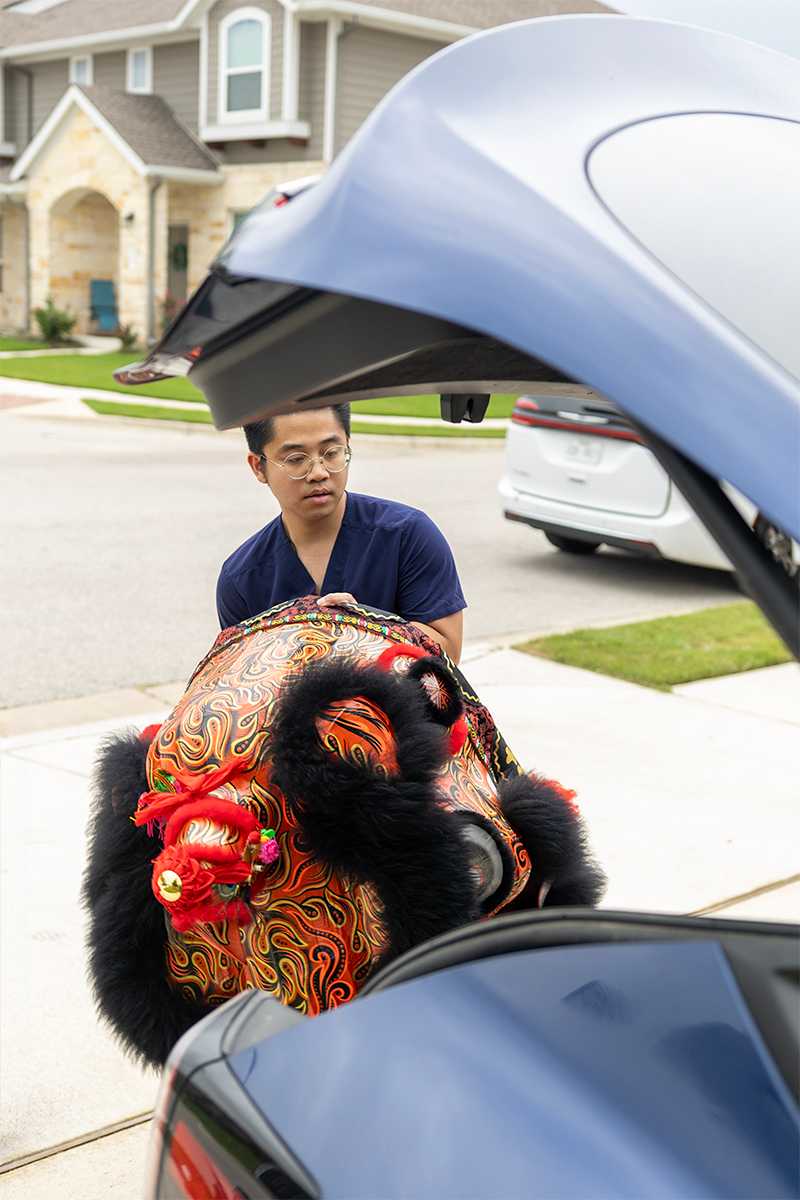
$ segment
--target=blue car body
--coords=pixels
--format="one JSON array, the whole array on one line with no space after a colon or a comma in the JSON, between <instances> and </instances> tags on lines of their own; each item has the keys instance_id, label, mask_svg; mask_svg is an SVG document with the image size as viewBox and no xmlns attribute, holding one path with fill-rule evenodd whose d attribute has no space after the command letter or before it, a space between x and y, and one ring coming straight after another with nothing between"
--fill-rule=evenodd
<instances>
[{"instance_id":1,"label":"blue car body","mask_svg":"<svg viewBox=\"0 0 800 1200\"><path fill-rule=\"evenodd\" d=\"M679 1197L784 1198L797 1195L800 1136L796 1106L770 1058L718 943L709 942L585 946L529 951L463 965L402 984L301 1025L234 1056L228 1062L245 1090L332 1200L386 1200L511 1197L675 1200Z\"/></svg>"}]
</instances>

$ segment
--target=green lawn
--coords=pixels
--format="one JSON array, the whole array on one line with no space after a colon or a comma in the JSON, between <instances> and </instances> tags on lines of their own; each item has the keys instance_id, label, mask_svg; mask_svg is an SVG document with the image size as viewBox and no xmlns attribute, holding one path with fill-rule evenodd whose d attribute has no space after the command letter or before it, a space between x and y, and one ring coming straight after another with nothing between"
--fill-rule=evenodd
<instances>
[{"instance_id":1,"label":"green lawn","mask_svg":"<svg viewBox=\"0 0 800 1200\"><path fill-rule=\"evenodd\" d=\"M113 377L113 371L135 360L131 353L118 352L91 356L55 355L40 358L0 359L0 375L23 379L85 388L117 391L135 401L136 394L176 401L204 402L202 393L185 379L179 378L146 385L132 389L117 383ZM439 417L439 396L428 395L359 401L354 407L354 415L361 413L376 415ZM501 395L492 398L487 416L500 418L510 416L515 397ZM472 429L468 422L461 428Z\"/></svg>"},{"instance_id":2,"label":"green lawn","mask_svg":"<svg viewBox=\"0 0 800 1200\"><path fill-rule=\"evenodd\" d=\"M682 616L665 618L608 628L578 630L572 633L536 639L515 648L528 653L665 691L678 684L745 671L791 661L791 657L754 604L744 601Z\"/></svg>"},{"instance_id":3,"label":"green lawn","mask_svg":"<svg viewBox=\"0 0 800 1200\"><path fill-rule=\"evenodd\" d=\"M10 336L0 336L0 352L10 352L47 349L44 342Z\"/></svg>"},{"instance_id":4,"label":"green lawn","mask_svg":"<svg viewBox=\"0 0 800 1200\"><path fill-rule=\"evenodd\" d=\"M155 384L148 384L134 390L117 383L113 378L113 371L136 360L130 351L96 355L55 355L38 358L25 358L0 360L0 375L23 379L78 387L117 391L134 398L136 393L178 401L203 401L203 395L184 379L172 379Z\"/></svg>"},{"instance_id":5,"label":"green lawn","mask_svg":"<svg viewBox=\"0 0 800 1200\"><path fill-rule=\"evenodd\" d=\"M131 402L83 397L83 403L98 414L157 420L185 421L208 424L213 423L207 408L189 406L181 407L136 404ZM478 437L501 438L505 436L505 430L501 428L465 425L457 426L443 423L431 426L385 424L378 422L361 422L353 420L352 433L415 436L451 437Z\"/></svg>"}]
</instances>

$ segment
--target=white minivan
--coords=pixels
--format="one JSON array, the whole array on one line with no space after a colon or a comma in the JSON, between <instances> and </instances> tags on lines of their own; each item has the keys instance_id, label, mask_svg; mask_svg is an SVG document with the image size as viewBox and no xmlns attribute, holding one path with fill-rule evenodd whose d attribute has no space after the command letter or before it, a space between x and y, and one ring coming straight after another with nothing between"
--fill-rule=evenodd
<instances>
[{"instance_id":1,"label":"white minivan","mask_svg":"<svg viewBox=\"0 0 800 1200\"><path fill-rule=\"evenodd\" d=\"M507 437L505 472L498 486L505 518L541 529L552 545L565 552L588 555L604 544L644 555L668 558L705 567L731 570L730 564L629 421L609 401L587 387L548 384L516 400Z\"/></svg>"}]
</instances>

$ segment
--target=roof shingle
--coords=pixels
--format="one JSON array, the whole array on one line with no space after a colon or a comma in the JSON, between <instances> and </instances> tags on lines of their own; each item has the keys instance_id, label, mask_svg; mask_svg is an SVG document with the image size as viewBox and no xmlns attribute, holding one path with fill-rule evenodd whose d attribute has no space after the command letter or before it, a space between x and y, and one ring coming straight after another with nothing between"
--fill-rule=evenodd
<instances>
[{"instance_id":1,"label":"roof shingle","mask_svg":"<svg viewBox=\"0 0 800 1200\"><path fill-rule=\"evenodd\" d=\"M160 96L124 93L97 86L83 86L79 88L95 106L99 112L147 166L165 166L210 171L217 170L219 163L215 156L182 125L168 105Z\"/></svg>"}]
</instances>

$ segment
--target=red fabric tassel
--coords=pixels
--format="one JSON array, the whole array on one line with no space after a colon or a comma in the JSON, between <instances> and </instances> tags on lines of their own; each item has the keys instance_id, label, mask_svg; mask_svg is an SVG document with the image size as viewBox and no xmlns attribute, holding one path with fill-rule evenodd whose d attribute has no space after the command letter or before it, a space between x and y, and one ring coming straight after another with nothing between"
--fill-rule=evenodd
<instances>
[{"instance_id":1,"label":"red fabric tassel","mask_svg":"<svg viewBox=\"0 0 800 1200\"><path fill-rule=\"evenodd\" d=\"M249 809L243 807L230 800L210 796L181 805L170 817L165 830L164 841L165 847L175 844L181 831L192 818L216 820L220 823L235 828L241 836L236 842L226 845L202 844L204 859L221 863L233 858L240 858L242 853L242 837L246 843L254 839L260 828L259 822Z\"/></svg>"},{"instance_id":2,"label":"red fabric tassel","mask_svg":"<svg viewBox=\"0 0 800 1200\"><path fill-rule=\"evenodd\" d=\"M156 821L168 820L176 809L191 800L198 799L209 794L228 781L236 772L241 770L241 764L234 760L224 766L200 775L185 771L178 772L175 776L176 791L171 793L156 791L145 792L140 796L137 811L133 818L134 823L138 826Z\"/></svg>"}]
</instances>

